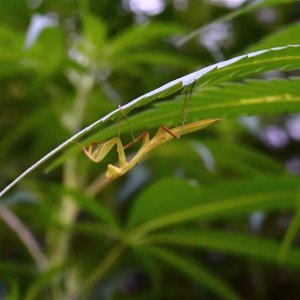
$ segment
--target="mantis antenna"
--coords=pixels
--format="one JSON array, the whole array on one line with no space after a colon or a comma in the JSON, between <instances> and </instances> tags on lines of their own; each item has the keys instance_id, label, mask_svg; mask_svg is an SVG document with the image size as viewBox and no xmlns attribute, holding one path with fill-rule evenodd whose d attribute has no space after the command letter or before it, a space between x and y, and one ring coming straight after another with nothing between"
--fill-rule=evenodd
<instances>
[{"instance_id":1,"label":"mantis antenna","mask_svg":"<svg viewBox=\"0 0 300 300\"><path fill-rule=\"evenodd\" d=\"M127 116L127 115L122 108L120 104L119 107L119 109L121 112L123 116L124 116L130 130L131 134L133 140L135 140L135 138L132 127L131 126L130 122ZM119 130L118 135L120 138L120 127L119 125Z\"/></svg>"},{"instance_id":2,"label":"mantis antenna","mask_svg":"<svg viewBox=\"0 0 300 300\"><path fill-rule=\"evenodd\" d=\"M190 105L191 101L192 94L196 81L195 79L194 81L189 92L190 93L186 93L182 110L183 119L180 132L179 133L178 138L180 138L181 134L185 124L186 120Z\"/></svg>"}]
</instances>

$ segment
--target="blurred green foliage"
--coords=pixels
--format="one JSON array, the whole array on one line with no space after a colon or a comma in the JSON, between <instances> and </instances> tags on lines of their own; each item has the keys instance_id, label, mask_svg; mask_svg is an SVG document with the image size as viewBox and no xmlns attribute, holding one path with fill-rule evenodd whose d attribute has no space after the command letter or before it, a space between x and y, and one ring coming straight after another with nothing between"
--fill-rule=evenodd
<instances>
[{"instance_id":1,"label":"blurred green foliage","mask_svg":"<svg viewBox=\"0 0 300 300\"><path fill-rule=\"evenodd\" d=\"M299 140L299 67L300 47L285 47L291 44L299 44L300 28L296 22L300 12L300 1L268 0L255 5L249 0L242 9L225 7L225 1L156 1L162 5L157 11L141 10L141 2L82 0L75 1L3 0L0 7L0 91L1 97L0 132L1 188L53 148L80 130L118 107L170 81L204 67L248 52L266 49L265 53L237 59L223 68L216 68L198 78L192 94L187 121L209 118L223 118L219 124L159 147L127 174L108 185L102 183L107 164L115 162L118 157L113 150L101 164L94 164L81 153L79 145L73 145L51 164L53 170L45 175L43 166L31 174L0 199L0 299L273 299L298 299L300 295L298 281L300 256L298 231L300 222L298 177L300 173ZM141 97L140 106L127 114L135 136L148 129L152 135L162 123L173 126L182 122L182 104L191 84L183 83L148 97ZM98 128L85 137L84 144L100 139L108 139L121 133L121 138L125 145L132 139L126 119L122 117ZM179 40L200 27L202 33L178 47ZM141 145L137 144L126 152L129 158ZM268 48L279 46L284 48L275 51ZM148 102L159 99L153 106ZM227 22L213 22L218 18Z\"/></svg>"}]
</instances>

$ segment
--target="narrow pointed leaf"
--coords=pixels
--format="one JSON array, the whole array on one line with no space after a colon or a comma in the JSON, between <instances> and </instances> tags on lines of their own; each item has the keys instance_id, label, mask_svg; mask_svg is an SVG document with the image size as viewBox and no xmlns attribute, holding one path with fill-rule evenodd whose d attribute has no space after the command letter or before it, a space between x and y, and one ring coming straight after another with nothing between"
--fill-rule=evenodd
<instances>
[{"instance_id":1,"label":"narrow pointed leaf","mask_svg":"<svg viewBox=\"0 0 300 300\"><path fill-rule=\"evenodd\" d=\"M300 225L300 208L298 207L295 213L287 230L281 245L280 250L278 254L278 258L279 262L284 263L286 263L289 258L291 251L294 251L290 248L292 247L292 243L299 231ZM300 257L299 260L300 262Z\"/></svg>"},{"instance_id":2,"label":"narrow pointed leaf","mask_svg":"<svg viewBox=\"0 0 300 300\"><path fill-rule=\"evenodd\" d=\"M280 243L277 241L265 238L232 232L226 232L218 230L201 230L190 229L186 230L179 230L171 232L159 234L153 234L146 238L146 244L152 244L175 245L179 246L198 247L205 249L247 257L251 257L260 260L275 264L278 264L278 254L280 251ZM290 248L284 260L282 263L287 266L300 269L300 250L295 248Z\"/></svg>"},{"instance_id":3,"label":"narrow pointed leaf","mask_svg":"<svg viewBox=\"0 0 300 300\"><path fill-rule=\"evenodd\" d=\"M266 37L261 41L257 43L252 45L245 51L244 50L245 53L250 52L257 51L263 49L275 47L278 47L286 45L296 44L300 44L300 23L295 23L297 24L292 24L288 26L287 26L281 30L271 34Z\"/></svg>"},{"instance_id":4,"label":"narrow pointed leaf","mask_svg":"<svg viewBox=\"0 0 300 300\"><path fill-rule=\"evenodd\" d=\"M209 87L194 91L192 97L191 103L188 115L188 120L212 118L235 117L243 115L269 114L274 114L292 112L296 112L300 110L300 78L293 78L289 79L279 79L267 81L257 80L253 80L242 83L228 83L224 84L220 87ZM145 111L130 118L133 128L141 128L146 125L148 126L160 124L162 122L171 123L179 119L183 98L179 98L178 101L170 101L155 105L155 109Z\"/></svg>"},{"instance_id":5,"label":"narrow pointed leaf","mask_svg":"<svg viewBox=\"0 0 300 300\"><path fill-rule=\"evenodd\" d=\"M286 4L293 3L300 0L262 0L260 1L254 1L249 4L242 7L238 9L233 10L233 11L214 20L210 22L204 26L196 29L191 32L177 41L177 45L180 46L184 44L193 38L198 36L203 33L209 28L214 25L219 23L229 21L237 17L239 17L252 12L258 9L266 7L274 7L274 6Z\"/></svg>"},{"instance_id":6,"label":"narrow pointed leaf","mask_svg":"<svg viewBox=\"0 0 300 300\"><path fill-rule=\"evenodd\" d=\"M258 178L257 180L245 181L216 185L212 187L208 187L204 190L198 187L194 187L190 186L186 183L179 184L177 179L163 180L145 190L135 202L130 213L127 226L133 230L132 234L138 237L143 236L150 232L164 227L197 219L204 220L245 214L255 210L259 210L272 211L289 207L294 207L296 204L296 198L295 193L298 188L298 181L293 178L286 177L281 177L277 179L266 179Z\"/></svg>"}]
</instances>

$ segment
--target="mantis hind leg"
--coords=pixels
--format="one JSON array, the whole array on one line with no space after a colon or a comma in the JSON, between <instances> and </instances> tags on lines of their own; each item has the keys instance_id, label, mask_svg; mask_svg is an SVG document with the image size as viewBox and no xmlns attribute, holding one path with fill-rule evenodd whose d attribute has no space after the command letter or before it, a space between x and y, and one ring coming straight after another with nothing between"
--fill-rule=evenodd
<instances>
[{"instance_id":1,"label":"mantis hind leg","mask_svg":"<svg viewBox=\"0 0 300 300\"><path fill-rule=\"evenodd\" d=\"M155 138L162 138L164 136L164 132L168 133L170 136L176 139L180 138L179 137L177 134L172 131L169 127L165 125L161 125L155 135Z\"/></svg>"},{"instance_id":2,"label":"mantis hind leg","mask_svg":"<svg viewBox=\"0 0 300 300\"><path fill-rule=\"evenodd\" d=\"M172 132L170 128L169 129L166 125L162 125L161 128L166 132L172 136L173 138L177 139L181 136L178 136L174 133Z\"/></svg>"}]
</instances>

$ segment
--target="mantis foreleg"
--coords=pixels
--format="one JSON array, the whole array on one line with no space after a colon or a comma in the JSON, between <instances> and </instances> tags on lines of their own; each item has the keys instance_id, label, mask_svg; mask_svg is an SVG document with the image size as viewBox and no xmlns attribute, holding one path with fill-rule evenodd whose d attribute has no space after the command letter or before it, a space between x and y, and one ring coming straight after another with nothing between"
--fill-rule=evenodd
<instances>
[{"instance_id":1,"label":"mantis foreleg","mask_svg":"<svg viewBox=\"0 0 300 300\"><path fill-rule=\"evenodd\" d=\"M123 145L119 137L115 137L105 142L99 143L93 143L90 145L88 149L86 149L83 145L82 148L83 150L86 155L93 161L97 163L98 163L104 159L105 157L116 144L117 148L117 149L120 167L124 167L127 163Z\"/></svg>"}]
</instances>

